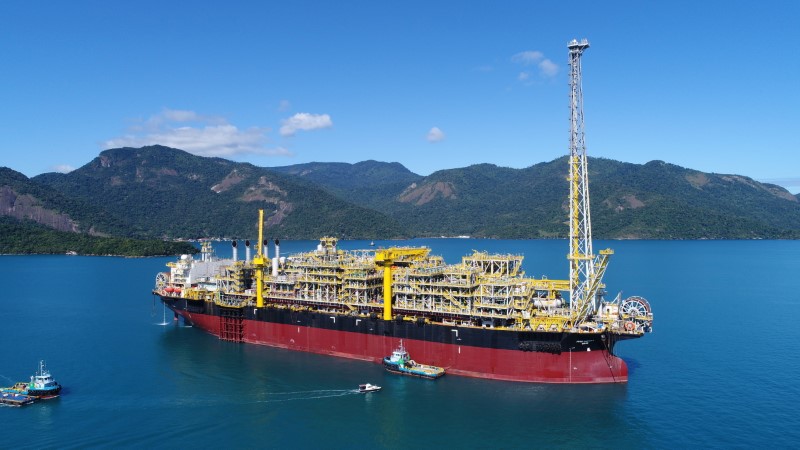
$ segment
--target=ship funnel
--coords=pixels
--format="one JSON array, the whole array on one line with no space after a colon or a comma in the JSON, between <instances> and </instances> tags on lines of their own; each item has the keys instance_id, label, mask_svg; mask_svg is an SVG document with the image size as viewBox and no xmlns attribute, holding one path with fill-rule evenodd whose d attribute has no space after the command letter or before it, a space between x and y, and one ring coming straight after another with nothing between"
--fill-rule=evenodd
<instances>
[{"instance_id":1,"label":"ship funnel","mask_svg":"<svg viewBox=\"0 0 800 450\"><path fill-rule=\"evenodd\" d=\"M276 239L274 240L275 246L275 256L272 261L272 275L277 278L278 272L278 266L280 258L280 252L279 241L280 240Z\"/></svg>"},{"instance_id":2,"label":"ship funnel","mask_svg":"<svg viewBox=\"0 0 800 450\"><path fill-rule=\"evenodd\" d=\"M232 244L232 257L233 261L236 261L238 259L237 246L237 241L233 240L231 246Z\"/></svg>"},{"instance_id":3,"label":"ship funnel","mask_svg":"<svg viewBox=\"0 0 800 450\"><path fill-rule=\"evenodd\" d=\"M245 262L249 263L251 259L251 249L250 242L251 241L247 240L245 242Z\"/></svg>"}]
</instances>

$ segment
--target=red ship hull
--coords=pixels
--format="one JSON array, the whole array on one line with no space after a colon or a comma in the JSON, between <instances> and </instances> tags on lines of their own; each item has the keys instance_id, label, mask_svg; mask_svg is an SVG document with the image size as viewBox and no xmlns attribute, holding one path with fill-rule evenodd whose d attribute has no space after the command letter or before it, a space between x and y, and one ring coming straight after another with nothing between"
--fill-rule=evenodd
<instances>
[{"instance_id":1,"label":"red ship hull","mask_svg":"<svg viewBox=\"0 0 800 450\"><path fill-rule=\"evenodd\" d=\"M508 381L550 383L625 383L628 379L628 370L624 361L606 350L582 351L569 351L558 354L481 347L433 342L405 338L403 343L413 357L422 363L444 367L449 374ZM398 346L399 341L397 337L283 324L244 319L241 337L242 342L375 362L379 363ZM191 312L181 309L175 309L175 313L186 321L218 337L222 334L220 316Z\"/></svg>"}]
</instances>

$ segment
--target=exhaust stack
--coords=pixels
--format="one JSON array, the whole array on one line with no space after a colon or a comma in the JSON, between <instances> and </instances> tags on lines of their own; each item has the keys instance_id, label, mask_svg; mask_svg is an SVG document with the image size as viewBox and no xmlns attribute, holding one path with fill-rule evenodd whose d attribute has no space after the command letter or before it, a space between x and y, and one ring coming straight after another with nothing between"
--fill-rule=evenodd
<instances>
[{"instance_id":1,"label":"exhaust stack","mask_svg":"<svg viewBox=\"0 0 800 450\"><path fill-rule=\"evenodd\" d=\"M280 255L279 239L275 239L274 241L275 245L275 256L272 261L272 275L273 277L277 277L278 273L278 267Z\"/></svg>"},{"instance_id":2,"label":"exhaust stack","mask_svg":"<svg viewBox=\"0 0 800 450\"><path fill-rule=\"evenodd\" d=\"M238 257L237 242L236 240L233 240L231 246L232 244L232 258L234 262L237 261Z\"/></svg>"}]
</instances>

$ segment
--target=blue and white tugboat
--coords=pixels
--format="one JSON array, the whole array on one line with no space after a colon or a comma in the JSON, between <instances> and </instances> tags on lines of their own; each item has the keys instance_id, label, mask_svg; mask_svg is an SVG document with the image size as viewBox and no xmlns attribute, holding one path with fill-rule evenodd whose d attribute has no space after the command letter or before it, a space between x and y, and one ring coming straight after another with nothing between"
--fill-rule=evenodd
<instances>
[{"instance_id":1,"label":"blue and white tugboat","mask_svg":"<svg viewBox=\"0 0 800 450\"><path fill-rule=\"evenodd\" d=\"M40 398L53 398L59 396L62 386L54 380L51 374L45 367L45 363L42 359L39 365L39 369L35 375L31 377L31 381L28 385L28 390L27 395Z\"/></svg>"},{"instance_id":2,"label":"blue and white tugboat","mask_svg":"<svg viewBox=\"0 0 800 450\"><path fill-rule=\"evenodd\" d=\"M398 348L393 352L391 356L387 356L383 358L383 364L386 370L390 372L404 375L415 376L428 379L437 379L445 374L445 369L440 367L430 365L420 364L411 359L401 340Z\"/></svg>"},{"instance_id":3,"label":"blue and white tugboat","mask_svg":"<svg viewBox=\"0 0 800 450\"><path fill-rule=\"evenodd\" d=\"M1 388L2 393L13 393L20 394L37 399L48 399L58 397L61 391L62 387L59 383L55 381L49 371L46 368L43 360L39 363L39 368L35 375L31 377L30 382L20 382L9 388Z\"/></svg>"}]
</instances>

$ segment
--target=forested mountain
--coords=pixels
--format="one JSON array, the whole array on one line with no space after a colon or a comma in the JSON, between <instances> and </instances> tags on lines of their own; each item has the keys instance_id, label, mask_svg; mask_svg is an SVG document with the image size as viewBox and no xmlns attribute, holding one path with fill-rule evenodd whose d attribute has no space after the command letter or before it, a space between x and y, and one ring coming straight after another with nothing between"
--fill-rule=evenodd
<instances>
[{"instance_id":1,"label":"forested mountain","mask_svg":"<svg viewBox=\"0 0 800 450\"><path fill-rule=\"evenodd\" d=\"M320 163L316 162L269 168L274 171L299 177L321 186L338 196L354 203L367 207L381 210L386 206L386 202L410 185L423 177L412 172L399 163L395 162L389 163L370 160L353 164L343 163Z\"/></svg>"},{"instance_id":2,"label":"forested mountain","mask_svg":"<svg viewBox=\"0 0 800 450\"><path fill-rule=\"evenodd\" d=\"M118 229L118 234L126 236L154 236L192 238L211 237L253 238L257 230L257 209L264 208L268 235L289 238L312 238L330 234L343 238L360 237L370 238L402 236L408 233L396 222L383 214L341 200L329 192L301 178L282 174L245 163L238 163L219 158L206 158L163 146L150 146L139 148L118 148L104 151L90 163L66 175L43 174L32 179L74 198L93 199L113 215L125 218L126 226Z\"/></svg>"},{"instance_id":3,"label":"forested mountain","mask_svg":"<svg viewBox=\"0 0 800 450\"><path fill-rule=\"evenodd\" d=\"M0 216L9 216L21 220L28 219L60 231L80 232L95 235L104 235L113 234L116 229L124 226L124 221L105 210L102 206L89 199L67 195L46 185L28 179L25 175L5 167L0 167ZM51 174L51 177L56 178L64 174Z\"/></svg>"},{"instance_id":4,"label":"forested mountain","mask_svg":"<svg viewBox=\"0 0 800 450\"><path fill-rule=\"evenodd\" d=\"M187 242L172 242L155 239L137 239L114 237L103 237L74 232L56 230L30 220L20 220L7 216L0 216L0 254L64 254L68 252L74 252L81 255L151 256L171 255L193 253L197 253L197 248Z\"/></svg>"},{"instance_id":5,"label":"forested mountain","mask_svg":"<svg viewBox=\"0 0 800 450\"><path fill-rule=\"evenodd\" d=\"M800 204L798 198L779 186L764 184L743 176L705 173L658 161L640 165L590 157L589 163L593 234L601 238L660 238L664 239L735 238L800 238ZM407 227L415 235L461 235L518 238L564 237L567 233L567 159L563 157L523 169L514 169L485 164L439 171L402 186L386 182L372 191L369 197L349 194L357 187L346 183L360 178L353 164L348 176L331 181L322 176L313 179L346 200L385 212ZM314 163L314 173L326 173L332 170L323 163ZM293 170L291 165L279 170L308 177L303 170Z\"/></svg>"},{"instance_id":6,"label":"forested mountain","mask_svg":"<svg viewBox=\"0 0 800 450\"><path fill-rule=\"evenodd\" d=\"M159 146L105 150L88 164L68 174L45 174L29 179L9 169L0 170L0 214L37 221L52 228L135 237L194 238L206 237L253 238L257 230L257 209L265 208L267 236L294 239L332 235L342 238L377 238L468 235L476 237L527 238L566 237L568 189L566 157L516 170L487 164L438 171L425 177L413 173L400 164L369 161L358 163L313 163L267 168L215 158L199 157L180 150ZM593 158L589 162L593 231L596 238L732 239L737 238L800 238L800 200L779 186L760 183L744 176L704 173L655 160L643 165ZM15 206L7 208L11 197Z\"/></svg>"},{"instance_id":7,"label":"forested mountain","mask_svg":"<svg viewBox=\"0 0 800 450\"><path fill-rule=\"evenodd\" d=\"M196 250L192 245L184 242L167 242L155 239L145 240L110 237L104 236L123 224L101 208L79 198L70 198L47 186L33 182L22 174L7 168L0 168L0 254L36 253L43 254L64 253L71 251L82 254L101 255L146 256L192 253Z\"/></svg>"}]
</instances>

